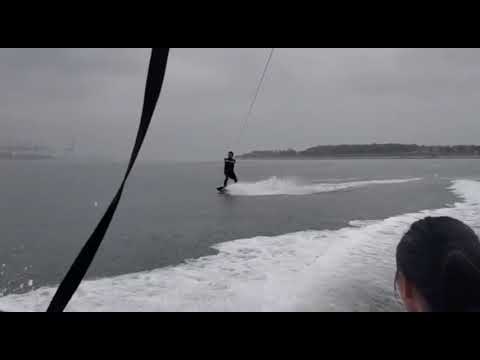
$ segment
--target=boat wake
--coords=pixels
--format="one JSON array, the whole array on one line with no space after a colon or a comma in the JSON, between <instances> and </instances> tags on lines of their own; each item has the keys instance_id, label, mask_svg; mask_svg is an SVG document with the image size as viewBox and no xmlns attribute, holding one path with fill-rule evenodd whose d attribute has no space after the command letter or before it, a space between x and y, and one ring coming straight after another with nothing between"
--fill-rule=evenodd
<instances>
[{"instance_id":1,"label":"boat wake","mask_svg":"<svg viewBox=\"0 0 480 360\"><path fill-rule=\"evenodd\" d=\"M396 184L422 180L422 178L394 179L358 181L322 183L307 183L297 179L272 177L265 180L254 182L241 182L234 184L228 185L229 194L239 196L261 196L284 195L304 195L345 190L375 185L390 184Z\"/></svg>"}]
</instances>

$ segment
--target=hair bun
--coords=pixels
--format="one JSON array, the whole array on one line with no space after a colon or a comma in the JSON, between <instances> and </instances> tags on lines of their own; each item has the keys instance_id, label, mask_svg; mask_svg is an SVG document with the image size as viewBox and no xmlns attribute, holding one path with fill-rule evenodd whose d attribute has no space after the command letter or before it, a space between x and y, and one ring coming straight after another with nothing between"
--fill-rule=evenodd
<instances>
[{"instance_id":1,"label":"hair bun","mask_svg":"<svg viewBox=\"0 0 480 360\"><path fill-rule=\"evenodd\" d=\"M445 295L445 311L464 311L470 308L480 308L480 270L460 251L454 251L448 254L444 267Z\"/></svg>"}]
</instances>

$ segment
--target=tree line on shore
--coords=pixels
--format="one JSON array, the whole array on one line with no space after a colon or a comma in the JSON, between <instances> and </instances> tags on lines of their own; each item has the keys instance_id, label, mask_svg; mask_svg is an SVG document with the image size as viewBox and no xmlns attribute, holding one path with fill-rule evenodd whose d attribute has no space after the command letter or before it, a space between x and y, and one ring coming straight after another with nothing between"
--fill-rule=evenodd
<instances>
[{"instance_id":1,"label":"tree line on shore","mask_svg":"<svg viewBox=\"0 0 480 360\"><path fill-rule=\"evenodd\" d=\"M242 158L286 158L331 157L354 156L419 156L423 157L450 156L476 156L480 155L480 145L431 146L411 144L397 144L393 143L383 144L377 144L361 144L357 145L353 144L335 145L321 145L309 148L301 151L297 151L293 149L281 150L256 150L239 156Z\"/></svg>"}]
</instances>

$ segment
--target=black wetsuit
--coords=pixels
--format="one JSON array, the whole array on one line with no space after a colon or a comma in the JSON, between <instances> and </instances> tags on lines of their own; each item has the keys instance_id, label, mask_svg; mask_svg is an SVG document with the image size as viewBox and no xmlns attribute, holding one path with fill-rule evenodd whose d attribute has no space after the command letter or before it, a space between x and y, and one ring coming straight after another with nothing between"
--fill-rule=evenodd
<instances>
[{"instance_id":1,"label":"black wetsuit","mask_svg":"<svg viewBox=\"0 0 480 360\"><path fill-rule=\"evenodd\" d=\"M224 160L225 164L224 169L225 180L224 181L224 187L226 187L228 182L228 180L229 178L234 180L236 184L237 180L238 181L236 176L234 172L235 160L236 159L232 159L226 158Z\"/></svg>"}]
</instances>

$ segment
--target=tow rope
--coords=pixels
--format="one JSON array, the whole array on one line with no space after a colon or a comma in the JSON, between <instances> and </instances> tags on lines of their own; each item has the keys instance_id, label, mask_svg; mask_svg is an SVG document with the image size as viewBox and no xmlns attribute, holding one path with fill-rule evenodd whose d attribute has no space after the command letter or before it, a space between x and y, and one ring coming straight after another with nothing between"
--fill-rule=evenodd
<instances>
[{"instance_id":1,"label":"tow rope","mask_svg":"<svg viewBox=\"0 0 480 360\"><path fill-rule=\"evenodd\" d=\"M254 107L266 74L272 57L273 56L274 48L271 48L266 62L262 73L258 83L252 100L249 107L248 111L242 124L236 140L234 144L234 147L238 147L241 137L253 112Z\"/></svg>"},{"instance_id":2,"label":"tow rope","mask_svg":"<svg viewBox=\"0 0 480 360\"><path fill-rule=\"evenodd\" d=\"M116 194L105 213L96 227L92 234L83 247L64 278L60 284L46 312L62 312L65 308L81 282L93 260L100 245L108 229L121 198L125 183L133 167L139 153L150 124L162 87L168 59L169 48L152 48L147 77L140 123L136 138L127 169L122 182Z\"/></svg>"}]
</instances>

